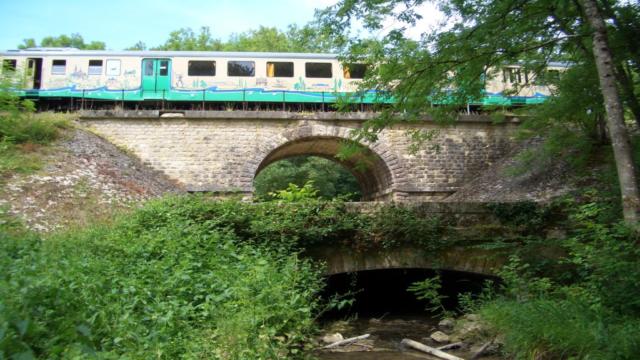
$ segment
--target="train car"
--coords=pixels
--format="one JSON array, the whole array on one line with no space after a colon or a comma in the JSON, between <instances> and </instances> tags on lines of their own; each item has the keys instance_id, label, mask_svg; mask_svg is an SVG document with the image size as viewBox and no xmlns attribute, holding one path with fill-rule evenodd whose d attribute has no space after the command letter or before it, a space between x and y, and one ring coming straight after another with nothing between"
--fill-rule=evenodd
<instances>
[{"instance_id":1,"label":"train car","mask_svg":"<svg viewBox=\"0 0 640 360\"><path fill-rule=\"evenodd\" d=\"M72 100L76 99L119 103L152 103L165 102L189 104L226 103L327 104L336 102L340 97L351 96L351 101L364 104L392 102L391 98L372 91L353 96L366 70L363 64L342 64L334 54L176 51L108 51L80 50L73 48L32 48L24 50L11 50L0 53L4 71L12 71L22 76L23 89L16 89L19 95L39 102ZM543 85L522 86L525 80L515 66L504 69L504 79L490 79L487 83L487 94L474 105L512 105L536 103L543 101L549 94L549 89ZM504 96L503 92L516 86L520 89L516 96Z\"/></svg>"}]
</instances>

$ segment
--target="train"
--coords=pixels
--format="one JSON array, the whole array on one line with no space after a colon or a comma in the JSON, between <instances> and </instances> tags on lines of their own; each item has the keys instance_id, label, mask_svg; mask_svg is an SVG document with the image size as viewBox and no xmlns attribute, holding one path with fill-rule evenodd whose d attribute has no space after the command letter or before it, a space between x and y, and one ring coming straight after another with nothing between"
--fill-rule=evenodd
<instances>
[{"instance_id":1,"label":"train","mask_svg":"<svg viewBox=\"0 0 640 360\"><path fill-rule=\"evenodd\" d=\"M29 48L0 52L2 71L21 74L20 87L14 90L21 97L34 100L40 106L99 106L103 104L119 104L123 106L178 106L207 109L215 105L239 104L260 106L269 105L275 108L292 104L329 105L347 97L354 103L362 104L391 103L394 99L375 91L356 92L366 72L365 64L344 64L336 54L306 53L178 51L133 51L81 50L74 48ZM548 86L531 81L518 65L503 68L499 75L488 79L484 97L470 104L474 106L498 105L503 106L516 106L541 103L552 94ZM551 63L548 72L561 72L568 66L561 63Z\"/></svg>"}]
</instances>

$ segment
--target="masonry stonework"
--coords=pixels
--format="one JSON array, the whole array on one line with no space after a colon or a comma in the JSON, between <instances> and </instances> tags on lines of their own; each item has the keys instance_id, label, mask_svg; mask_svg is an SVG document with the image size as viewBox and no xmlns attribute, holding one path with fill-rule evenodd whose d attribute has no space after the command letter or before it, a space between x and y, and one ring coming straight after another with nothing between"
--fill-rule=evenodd
<instances>
[{"instance_id":1,"label":"masonry stonework","mask_svg":"<svg viewBox=\"0 0 640 360\"><path fill-rule=\"evenodd\" d=\"M365 152L352 159L340 161L335 157L341 145L350 139L350 131L362 125L371 115L361 114L344 115L333 113L305 114L257 112L187 112L175 117L163 117L147 112L124 116L102 112L81 116L81 122L93 131L119 146L127 149L153 168L164 173L189 191L202 191L252 194L253 181L258 172L273 162L295 155L313 155L325 157L340 162L351 171L361 184L364 200L426 201L440 199L454 192L465 182L509 151L517 124L517 118L496 125L483 116L461 116L454 126L442 127L427 119L416 123L397 125L382 131L377 142L363 144ZM416 151L412 151L408 130L436 130L436 135Z\"/></svg>"}]
</instances>

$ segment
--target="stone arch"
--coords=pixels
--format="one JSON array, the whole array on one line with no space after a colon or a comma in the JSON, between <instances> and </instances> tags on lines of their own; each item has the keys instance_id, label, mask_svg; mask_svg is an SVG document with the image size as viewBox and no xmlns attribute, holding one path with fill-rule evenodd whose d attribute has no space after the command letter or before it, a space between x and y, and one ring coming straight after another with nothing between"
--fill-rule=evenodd
<instances>
[{"instance_id":1,"label":"stone arch","mask_svg":"<svg viewBox=\"0 0 640 360\"><path fill-rule=\"evenodd\" d=\"M507 260L506 254L488 250L476 249L472 252L466 247L452 247L428 254L421 248L414 246L406 246L402 248L381 250L372 250L360 252L348 248L316 246L306 250L305 255L316 260L322 261L325 265L324 274L328 275L373 270L398 269L416 269L416 268L465 272L489 276L497 276L497 271Z\"/></svg>"},{"instance_id":2,"label":"stone arch","mask_svg":"<svg viewBox=\"0 0 640 360\"><path fill-rule=\"evenodd\" d=\"M391 200L401 196L399 193L406 183L406 172L393 152L392 152L379 142L367 145L358 143L363 149L363 153L346 160L341 161L335 157L342 145L346 142L352 142L349 135L351 128L338 126L329 126L321 124L305 124L284 132L279 136L262 143L259 147L254 159L248 160L243 179L251 179L250 187L253 191L253 180L260 171L272 163L290 157L301 155L309 155L323 157L337 162L344 166L354 175L360 185L364 200Z\"/></svg>"}]
</instances>

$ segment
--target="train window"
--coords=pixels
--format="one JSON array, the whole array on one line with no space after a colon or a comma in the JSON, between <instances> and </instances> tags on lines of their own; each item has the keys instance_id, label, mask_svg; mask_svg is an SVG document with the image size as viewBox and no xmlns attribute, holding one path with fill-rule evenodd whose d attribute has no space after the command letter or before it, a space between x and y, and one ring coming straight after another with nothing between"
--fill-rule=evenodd
<instances>
[{"instance_id":1,"label":"train window","mask_svg":"<svg viewBox=\"0 0 640 360\"><path fill-rule=\"evenodd\" d=\"M13 59L4 59L2 62L2 69L0 70L5 71L12 72L16 70L17 64L17 60Z\"/></svg>"},{"instance_id":2,"label":"train window","mask_svg":"<svg viewBox=\"0 0 640 360\"><path fill-rule=\"evenodd\" d=\"M109 76L119 76L121 73L121 61L117 59L110 59L106 60L106 75Z\"/></svg>"},{"instance_id":3,"label":"train window","mask_svg":"<svg viewBox=\"0 0 640 360\"><path fill-rule=\"evenodd\" d=\"M52 60L52 68L51 73L53 74L60 75L64 75L66 72L66 60Z\"/></svg>"},{"instance_id":4,"label":"train window","mask_svg":"<svg viewBox=\"0 0 640 360\"><path fill-rule=\"evenodd\" d=\"M308 78L332 78L332 63L305 63L305 76Z\"/></svg>"},{"instance_id":5,"label":"train window","mask_svg":"<svg viewBox=\"0 0 640 360\"><path fill-rule=\"evenodd\" d=\"M103 61L101 60L89 60L88 76L89 75L102 75Z\"/></svg>"},{"instance_id":6,"label":"train window","mask_svg":"<svg viewBox=\"0 0 640 360\"><path fill-rule=\"evenodd\" d=\"M557 83L560 79L560 71L558 70L547 70L546 77L547 80L548 78L548 82L555 83Z\"/></svg>"},{"instance_id":7,"label":"train window","mask_svg":"<svg viewBox=\"0 0 640 360\"><path fill-rule=\"evenodd\" d=\"M168 75L169 67L169 61L167 60L161 60L159 63L159 76L166 76Z\"/></svg>"},{"instance_id":8,"label":"train window","mask_svg":"<svg viewBox=\"0 0 640 360\"><path fill-rule=\"evenodd\" d=\"M293 62L267 62L267 77L294 77L294 66Z\"/></svg>"},{"instance_id":9,"label":"train window","mask_svg":"<svg viewBox=\"0 0 640 360\"><path fill-rule=\"evenodd\" d=\"M364 78L367 66L364 64L347 64L343 66L343 74L345 79L362 79Z\"/></svg>"},{"instance_id":10,"label":"train window","mask_svg":"<svg viewBox=\"0 0 640 360\"><path fill-rule=\"evenodd\" d=\"M154 61L152 60L145 60L144 63L144 75L147 76L153 76L154 74Z\"/></svg>"},{"instance_id":11,"label":"train window","mask_svg":"<svg viewBox=\"0 0 640 360\"><path fill-rule=\"evenodd\" d=\"M535 74L532 81L534 85L545 86L551 84L556 84L560 79L560 71L554 69L552 70L543 70L542 72Z\"/></svg>"},{"instance_id":12,"label":"train window","mask_svg":"<svg viewBox=\"0 0 640 360\"><path fill-rule=\"evenodd\" d=\"M188 61L188 76L215 76L216 72L216 61Z\"/></svg>"},{"instance_id":13,"label":"train window","mask_svg":"<svg viewBox=\"0 0 640 360\"><path fill-rule=\"evenodd\" d=\"M503 69L503 82L506 83L511 83L513 84L522 82L521 73L519 68L513 68L509 67Z\"/></svg>"},{"instance_id":14,"label":"train window","mask_svg":"<svg viewBox=\"0 0 640 360\"><path fill-rule=\"evenodd\" d=\"M255 61L228 61L228 67L227 76L239 76L250 77L255 75Z\"/></svg>"}]
</instances>

